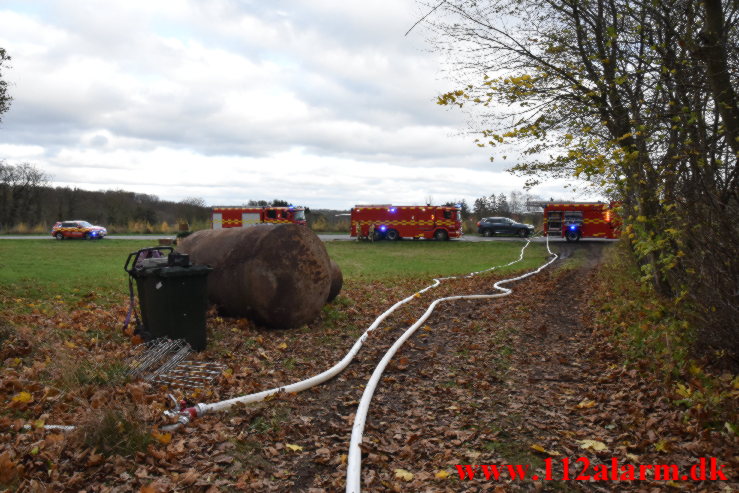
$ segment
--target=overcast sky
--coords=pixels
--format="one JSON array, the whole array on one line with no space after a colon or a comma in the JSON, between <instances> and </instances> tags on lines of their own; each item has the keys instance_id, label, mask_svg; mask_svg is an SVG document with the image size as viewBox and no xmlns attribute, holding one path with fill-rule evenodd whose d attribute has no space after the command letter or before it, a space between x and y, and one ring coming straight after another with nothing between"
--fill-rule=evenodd
<instances>
[{"instance_id":1,"label":"overcast sky","mask_svg":"<svg viewBox=\"0 0 739 493\"><path fill-rule=\"evenodd\" d=\"M11 164L29 161L49 174L54 184L95 190L118 189L154 194L167 201L200 196L210 205L239 205L251 199L281 199L315 208L348 208L357 203L418 204L432 197L435 203L522 189L523 180L503 171L513 163L498 156L490 163L491 149L476 148L473 136L461 134L466 125L464 114L435 104L436 95L456 87L442 74L443 60L429 50L422 28L403 36L422 14L413 0L340 0L276 1L242 0L12 1L0 0L0 44L13 59L4 74L14 100L0 125L0 158ZM551 183L531 191L547 198L572 196L558 184Z\"/></svg>"}]
</instances>

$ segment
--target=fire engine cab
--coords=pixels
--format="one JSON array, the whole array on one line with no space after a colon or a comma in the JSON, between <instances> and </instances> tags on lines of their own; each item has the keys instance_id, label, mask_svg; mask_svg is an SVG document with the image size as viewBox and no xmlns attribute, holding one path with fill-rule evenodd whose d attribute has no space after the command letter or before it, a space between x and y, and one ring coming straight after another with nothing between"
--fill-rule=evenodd
<instances>
[{"instance_id":1,"label":"fire engine cab","mask_svg":"<svg viewBox=\"0 0 739 493\"><path fill-rule=\"evenodd\" d=\"M614 210L617 204L613 202L609 204L598 202L545 202L537 204L544 208L544 235L564 237L568 241L577 241L581 238L603 238L614 239L620 237L619 222Z\"/></svg>"},{"instance_id":2,"label":"fire engine cab","mask_svg":"<svg viewBox=\"0 0 739 493\"><path fill-rule=\"evenodd\" d=\"M226 207L217 206L212 209L212 229L233 228L244 228L266 223L279 224L283 224L292 223L306 225L305 209L300 207Z\"/></svg>"},{"instance_id":3,"label":"fire engine cab","mask_svg":"<svg viewBox=\"0 0 739 493\"><path fill-rule=\"evenodd\" d=\"M444 206L398 206L386 204L387 205L356 205L351 211L351 236L361 239L370 239L374 240L385 239L393 241L403 238L447 240L451 238L458 238L462 236L462 224L461 211L460 207Z\"/></svg>"}]
</instances>

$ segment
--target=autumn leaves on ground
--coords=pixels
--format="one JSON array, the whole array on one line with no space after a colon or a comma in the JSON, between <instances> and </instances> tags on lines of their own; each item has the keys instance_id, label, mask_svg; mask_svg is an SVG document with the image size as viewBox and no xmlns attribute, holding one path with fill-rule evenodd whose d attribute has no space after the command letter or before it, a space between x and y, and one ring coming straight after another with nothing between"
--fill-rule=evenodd
<instances>
[{"instance_id":1,"label":"autumn leaves on ground","mask_svg":"<svg viewBox=\"0 0 739 493\"><path fill-rule=\"evenodd\" d=\"M739 382L730 371L681 354L682 340L657 321L667 319L655 302L634 303L637 282L623 279L618 246L586 243L576 248L561 243L552 246L563 258L538 275L514 284L512 296L494 300L445 302L396 355L381 381L370 407L363 443L362 482L366 491L732 491L738 489L736 415ZM72 306L60 299L38 301L2 296L0 412L0 491L343 491L349 439L356 408L369 375L388 347L438 296L491 292L494 281L511 275L492 274L447 281L397 311L370 336L354 362L335 379L314 389L198 418L185 428L170 434L161 430L168 422L161 412L170 407L163 389L122 377L121 366L131 347L120 329L126 310L125 299L112 307L98 302L99 293L91 292ZM293 331L267 331L244 320L221 318L214 311L208 317L209 348L198 357L229 366L213 386L188 397L194 402L212 402L289 383L317 374L337 362L380 312L429 283L416 277L388 282L348 279L342 293L312 325ZM590 476L616 458L620 465L674 464L686 472L703 457L717 459L728 481L656 481L650 472L644 481L574 481L583 468L582 456L590 462ZM529 465L528 479L511 481L505 472L497 482L481 474L461 481L456 465ZM44 429L44 424L75 424L73 433ZM564 459L570 459L569 481L562 481ZM553 481L544 480L547 460L552 465Z\"/></svg>"}]
</instances>

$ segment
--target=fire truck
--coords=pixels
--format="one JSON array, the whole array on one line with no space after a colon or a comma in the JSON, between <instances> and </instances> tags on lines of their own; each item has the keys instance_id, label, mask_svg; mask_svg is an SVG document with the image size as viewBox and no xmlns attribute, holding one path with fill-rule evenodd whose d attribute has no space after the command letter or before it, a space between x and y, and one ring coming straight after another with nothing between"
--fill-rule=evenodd
<instances>
[{"instance_id":1,"label":"fire truck","mask_svg":"<svg viewBox=\"0 0 739 493\"><path fill-rule=\"evenodd\" d=\"M212 229L233 228L244 228L266 223L277 224L285 224L292 223L305 225L306 223L304 207L227 207L217 206L212 209Z\"/></svg>"},{"instance_id":2,"label":"fire truck","mask_svg":"<svg viewBox=\"0 0 739 493\"><path fill-rule=\"evenodd\" d=\"M620 222L614 210L618 204L613 202L609 204L601 202L543 202L538 204L544 208L544 234L552 237L556 236L563 237L568 241L578 241L582 238L601 238L614 239L620 236Z\"/></svg>"},{"instance_id":3,"label":"fire truck","mask_svg":"<svg viewBox=\"0 0 739 493\"><path fill-rule=\"evenodd\" d=\"M351 211L351 236L360 239L367 239L376 240L385 239L393 241L403 238L447 240L451 238L458 238L462 236L461 208L450 206L396 206L387 204L385 205L356 205Z\"/></svg>"}]
</instances>

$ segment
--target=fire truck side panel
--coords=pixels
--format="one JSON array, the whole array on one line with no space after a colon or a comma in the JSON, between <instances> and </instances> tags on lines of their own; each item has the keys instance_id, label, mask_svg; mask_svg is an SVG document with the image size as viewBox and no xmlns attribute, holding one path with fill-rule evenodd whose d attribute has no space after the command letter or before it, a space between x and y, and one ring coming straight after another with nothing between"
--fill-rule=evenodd
<instances>
[{"instance_id":1,"label":"fire truck side panel","mask_svg":"<svg viewBox=\"0 0 739 493\"><path fill-rule=\"evenodd\" d=\"M296 219L296 211L303 211L303 208L296 209L284 207L268 207L264 208L254 207L214 207L212 214L212 228L216 229L236 227L249 227L264 223L281 224L294 223L301 224L305 224L304 215L301 215L300 219Z\"/></svg>"},{"instance_id":2,"label":"fire truck side panel","mask_svg":"<svg viewBox=\"0 0 739 493\"><path fill-rule=\"evenodd\" d=\"M615 214L611 208L606 204L568 203L550 203L544 207L544 232L551 236L558 236L563 237L568 224L574 221L581 223L581 238L618 238L618 229Z\"/></svg>"},{"instance_id":3,"label":"fire truck side panel","mask_svg":"<svg viewBox=\"0 0 739 493\"><path fill-rule=\"evenodd\" d=\"M223 227L223 214L220 212L213 212L212 215L212 228L215 229L222 229Z\"/></svg>"},{"instance_id":4,"label":"fire truck side panel","mask_svg":"<svg viewBox=\"0 0 739 493\"><path fill-rule=\"evenodd\" d=\"M382 206L359 206L352 209L351 218L351 237L370 237L373 231L384 234L391 230L395 230L401 238L419 238L432 239L436 231L441 229L447 232L448 237L455 238L461 236L461 222L458 209L446 207L412 206L399 206L386 205Z\"/></svg>"}]
</instances>

